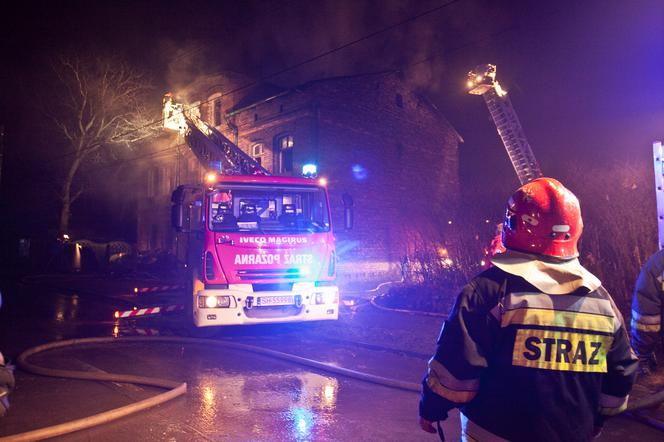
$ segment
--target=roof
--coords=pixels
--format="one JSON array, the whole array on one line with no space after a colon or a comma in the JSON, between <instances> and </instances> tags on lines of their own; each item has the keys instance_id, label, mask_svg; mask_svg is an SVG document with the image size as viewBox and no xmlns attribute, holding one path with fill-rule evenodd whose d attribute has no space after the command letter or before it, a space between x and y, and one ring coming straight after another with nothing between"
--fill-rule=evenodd
<instances>
[{"instance_id":1,"label":"roof","mask_svg":"<svg viewBox=\"0 0 664 442\"><path fill-rule=\"evenodd\" d=\"M218 179L218 183L254 184L279 185L291 185L310 186L325 187L320 181L321 180L298 177L282 176L248 175L220 175Z\"/></svg>"},{"instance_id":2,"label":"roof","mask_svg":"<svg viewBox=\"0 0 664 442\"><path fill-rule=\"evenodd\" d=\"M233 107L228 109L226 112L230 114L237 111L254 105L264 101L269 98L289 91L289 90L270 83L260 83L246 88L243 92L245 94L242 99L237 102Z\"/></svg>"}]
</instances>

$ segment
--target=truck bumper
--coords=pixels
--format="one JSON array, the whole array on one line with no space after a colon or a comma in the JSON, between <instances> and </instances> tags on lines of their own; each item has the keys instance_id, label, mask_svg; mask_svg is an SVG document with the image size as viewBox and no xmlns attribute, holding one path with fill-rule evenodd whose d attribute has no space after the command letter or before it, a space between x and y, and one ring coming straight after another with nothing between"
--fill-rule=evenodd
<instances>
[{"instance_id":1,"label":"truck bumper","mask_svg":"<svg viewBox=\"0 0 664 442\"><path fill-rule=\"evenodd\" d=\"M295 284L292 291L266 291L254 292L250 284L230 285L228 289L205 289L194 294L193 311L193 320L196 327L271 323L298 322L328 320L337 320L339 312L339 294L338 287L334 286L315 287L313 283L308 284ZM221 305L228 303L228 307L213 307L201 306L208 297L215 297L222 300Z\"/></svg>"}]
</instances>

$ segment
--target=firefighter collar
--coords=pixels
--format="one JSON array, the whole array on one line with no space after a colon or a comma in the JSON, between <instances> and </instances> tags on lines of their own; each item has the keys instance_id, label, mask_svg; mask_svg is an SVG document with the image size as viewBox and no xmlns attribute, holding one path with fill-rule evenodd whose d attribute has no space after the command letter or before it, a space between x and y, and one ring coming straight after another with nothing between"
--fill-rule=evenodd
<instances>
[{"instance_id":1,"label":"firefighter collar","mask_svg":"<svg viewBox=\"0 0 664 442\"><path fill-rule=\"evenodd\" d=\"M570 294L581 287L585 287L592 292L601 286L600 280L582 266L577 258L564 261L554 261L544 260L541 256L519 252L508 249L503 253L495 255L492 259L494 265L506 272L521 277L544 293L549 294Z\"/></svg>"}]
</instances>

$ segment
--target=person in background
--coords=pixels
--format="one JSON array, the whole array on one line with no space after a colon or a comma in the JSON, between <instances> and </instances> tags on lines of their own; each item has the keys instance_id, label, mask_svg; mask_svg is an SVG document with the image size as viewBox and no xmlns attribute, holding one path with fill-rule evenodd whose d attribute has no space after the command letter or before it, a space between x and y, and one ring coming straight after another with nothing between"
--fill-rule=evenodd
<instances>
[{"instance_id":1,"label":"person in background","mask_svg":"<svg viewBox=\"0 0 664 442\"><path fill-rule=\"evenodd\" d=\"M639 359L639 372L643 375L647 375L656 369L657 365L655 350L661 339L662 310L664 294L663 278L664 270L664 250L660 250L650 257L644 265L636 282L634 293L632 298L631 331L632 345Z\"/></svg>"}]
</instances>

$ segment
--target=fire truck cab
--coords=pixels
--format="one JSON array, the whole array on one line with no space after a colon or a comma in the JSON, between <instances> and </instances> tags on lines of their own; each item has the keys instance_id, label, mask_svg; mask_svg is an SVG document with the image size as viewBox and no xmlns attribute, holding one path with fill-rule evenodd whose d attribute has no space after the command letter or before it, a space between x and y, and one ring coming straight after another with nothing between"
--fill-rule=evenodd
<instances>
[{"instance_id":1,"label":"fire truck cab","mask_svg":"<svg viewBox=\"0 0 664 442\"><path fill-rule=\"evenodd\" d=\"M178 234L178 255L186 269L185 311L196 327L262 323L331 320L339 319L339 290L335 284L336 262L327 189L323 180L289 177L250 175L226 175L212 173L207 175L205 185L179 186L172 194L172 223Z\"/></svg>"}]
</instances>

